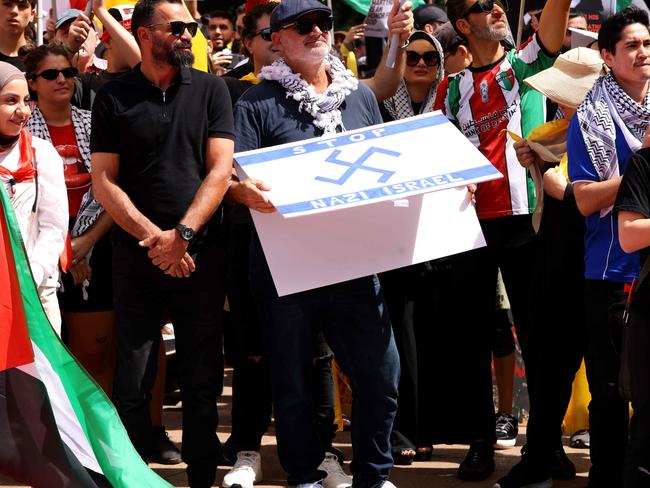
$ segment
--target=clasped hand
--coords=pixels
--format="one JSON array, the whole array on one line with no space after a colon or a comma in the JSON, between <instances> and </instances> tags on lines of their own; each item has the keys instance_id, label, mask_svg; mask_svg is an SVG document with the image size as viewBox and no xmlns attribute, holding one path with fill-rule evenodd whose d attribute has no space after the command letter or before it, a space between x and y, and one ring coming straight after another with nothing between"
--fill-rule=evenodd
<instances>
[{"instance_id":1,"label":"clasped hand","mask_svg":"<svg viewBox=\"0 0 650 488\"><path fill-rule=\"evenodd\" d=\"M148 257L152 260L153 264L159 267L165 274L179 278L185 277L189 277L191 273L195 271L195 265L193 260L187 252L188 242L181 238L180 234L175 229L164 231L159 231L139 242L139 246L149 248Z\"/></svg>"}]
</instances>

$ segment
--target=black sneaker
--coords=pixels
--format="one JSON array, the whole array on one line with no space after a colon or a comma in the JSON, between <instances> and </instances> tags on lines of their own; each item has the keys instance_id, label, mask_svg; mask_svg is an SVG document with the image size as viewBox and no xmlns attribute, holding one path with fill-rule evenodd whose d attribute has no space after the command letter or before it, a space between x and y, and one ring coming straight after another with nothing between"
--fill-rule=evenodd
<instances>
[{"instance_id":1,"label":"black sneaker","mask_svg":"<svg viewBox=\"0 0 650 488\"><path fill-rule=\"evenodd\" d=\"M563 446L559 445L554 451L550 467L550 471L554 480L568 480L576 478L576 470L575 466L565 453Z\"/></svg>"},{"instance_id":2,"label":"black sneaker","mask_svg":"<svg viewBox=\"0 0 650 488\"><path fill-rule=\"evenodd\" d=\"M177 447L170 440L163 426L159 426L152 429L152 450L148 458L151 463L171 465L182 463L181 454Z\"/></svg>"},{"instance_id":3,"label":"black sneaker","mask_svg":"<svg viewBox=\"0 0 650 488\"><path fill-rule=\"evenodd\" d=\"M588 429L582 429L584 430L579 430L573 433L570 437L569 445L573 448L580 449L590 449L590 435Z\"/></svg>"},{"instance_id":4,"label":"black sneaker","mask_svg":"<svg viewBox=\"0 0 650 488\"><path fill-rule=\"evenodd\" d=\"M576 475L576 471L575 466L567 456L561 443L553 450L549 468L552 478L558 480L567 480L574 479ZM526 460L528 457L528 447L526 443L521 450L522 460Z\"/></svg>"},{"instance_id":5,"label":"black sneaker","mask_svg":"<svg viewBox=\"0 0 650 488\"><path fill-rule=\"evenodd\" d=\"M514 447L516 443L518 434L518 422L517 418L509 414L501 412L496 415L496 424L495 428L496 438L496 442L494 446L497 449L506 449Z\"/></svg>"},{"instance_id":6,"label":"black sneaker","mask_svg":"<svg viewBox=\"0 0 650 488\"><path fill-rule=\"evenodd\" d=\"M497 481L493 488L551 488L553 484L552 478L549 472L533 466L525 458L514 466L506 476Z\"/></svg>"},{"instance_id":7,"label":"black sneaker","mask_svg":"<svg viewBox=\"0 0 650 488\"><path fill-rule=\"evenodd\" d=\"M494 458L494 447L489 441L476 441L471 443L468 453L460 465L457 472L457 477L462 480L467 481L479 481L484 480L490 476L494 471L495 467Z\"/></svg>"}]
</instances>

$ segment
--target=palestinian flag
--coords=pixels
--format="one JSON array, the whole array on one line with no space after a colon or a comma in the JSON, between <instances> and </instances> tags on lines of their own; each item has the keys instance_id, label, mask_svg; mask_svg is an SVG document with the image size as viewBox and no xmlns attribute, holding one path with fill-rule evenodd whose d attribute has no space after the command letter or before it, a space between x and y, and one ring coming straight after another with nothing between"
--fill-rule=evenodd
<instances>
[{"instance_id":1,"label":"palestinian flag","mask_svg":"<svg viewBox=\"0 0 650 488\"><path fill-rule=\"evenodd\" d=\"M68 352L50 325L39 300L14 212L3 185L0 187L0 473L25 484L39 488L76 487L172 487L147 467L133 447L115 409L103 392Z\"/></svg>"}]
</instances>

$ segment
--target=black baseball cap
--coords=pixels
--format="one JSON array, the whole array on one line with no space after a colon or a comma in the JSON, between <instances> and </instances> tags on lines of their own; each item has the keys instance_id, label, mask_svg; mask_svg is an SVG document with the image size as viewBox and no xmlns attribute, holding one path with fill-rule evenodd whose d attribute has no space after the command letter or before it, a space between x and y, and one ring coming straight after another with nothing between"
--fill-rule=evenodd
<instances>
[{"instance_id":1,"label":"black baseball cap","mask_svg":"<svg viewBox=\"0 0 650 488\"><path fill-rule=\"evenodd\" d=\"M332 11L328 7L317 0L284 0L271 12L270 26L271 32L278 32L281 27L292 22L306 14L314 12L321 12L330 16L332 15Z\"/></svg>"},{"instance_id":2,"label":"black baseball cap","mask_svg":"<svg viewBox=\"0 0 650 488\"><path fill-rule=\"evenodd\" d=\"M438 28L434 34L436 38L440 43L442 47L444 52L449 52L453 50L458 46L465 43L463 39L456 31L451 24L451 22L447 22Z\"/></svg>"},{"instance_id":3,"label":"black baseball cap","mask_svg":"<svg viewBox=\"0 0 650 488\"><path fill-rule=\"evenodd\" d=\"M420 30L424 29L424 25L434 22L439 22L444 23L449 21L449 20L444 10L434 5L423 5L413 10L414 24L415 29Z\"/></svg>"}]
</instances>

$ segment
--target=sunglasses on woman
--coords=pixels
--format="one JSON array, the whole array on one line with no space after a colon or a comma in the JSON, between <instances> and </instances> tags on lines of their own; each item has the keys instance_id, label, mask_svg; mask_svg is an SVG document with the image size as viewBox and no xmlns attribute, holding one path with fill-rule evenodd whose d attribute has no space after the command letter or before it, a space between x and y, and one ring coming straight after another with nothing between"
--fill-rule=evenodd
<instances>
[{"instance_id":1,"label":"sunglasses on woman","mask_svg":"<svg viewBox=\"0 0 650 488\"><path fill-rule=\"evenodd\" d=\"M333 26L333 18L330 16L326 17L319 17L312 19L299 19L289 24L286 24L280 28L285 29L291 27L295 27L298 34L301 35L306 35L310 34L313 30L314 24L318 27L320 31L327 32L331 30Z\"/></svg>"},{"instance_id":2,"label":"sunglasses on woman","mask_svg":"<svg viewBox=\"0 0 650 488\"><path fill-rule=\"evenodd\" d=\"M253 38L259 35L264 41L271 41L271 32L270 27L268 27L255 32L252 38Z\"/></svg>"},{"instance_id":3,"label":"sunglasses on woman","mask_svg":"<svg viewBox=\"0 0 650 488\"><path fill-rule=\"evenodd\" d=\"M476 14L484 12L491 12L496 4L501 7L504 12L508 12L508 5L507 0L479 0L472 5L472 6L465 10L461 17L465 17L470 14L474 13Z\"/></svg>"},{"instance_id":4,"label":"sunglasses on woman","mask_svg":"<svg viewBox=\"0 0 650 488\"><path fill-rule=\"evenodd\" d=\"M182 35L186 29L193 38L197 31L199 26L197 22L169 21L171 22L167 22L152 24L145 27L152 29L159 26L169 25L171 29L170 30L171 35L178 37Z\"/></svg>"},{"instance_id":5,"label":"sunglasses on woman","mask_svg":"<svg viewBox=\"0 0 650 488\"><path fill-rule=\"evenodd\" d=\"M410 67L414 67L418 65L421 59L423 60L427 67L433 67L438 65L440 60L439 55L437 51L428 51L422 54L415 51L406 51L406 65Z\"/></svg>"},{"instance_id":6,"label":"sunglasses on woman","mask_svg":"<svg viewBox=\"0 0 650 488\"><path fill-rule=\"evenodd\" d=\"M33 75L34 79L40 76L46 80L52 81L57 79L60 73L65 77L63 78L69 79L77 76L78 72L77 68L72 67L68 67L60 70L56 69L47 69L39 73Z\"/></svg>"}]
</instances>

